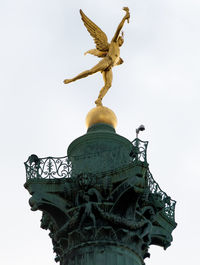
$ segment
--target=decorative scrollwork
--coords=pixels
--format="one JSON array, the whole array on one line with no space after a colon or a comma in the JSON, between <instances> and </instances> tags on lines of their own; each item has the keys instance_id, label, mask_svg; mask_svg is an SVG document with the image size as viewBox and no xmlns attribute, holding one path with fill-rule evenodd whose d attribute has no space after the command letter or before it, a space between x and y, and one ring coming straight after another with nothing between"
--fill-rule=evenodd
<instances>
[{"instance_id":1,"label":"decorative scrollwork","mask_svg":"<svg viewBox=\"0 0 200 265\"><path fill-rule=\"evenodd\" d=\"M136 138L133 142L132 140L133 148L131 151L130 155L133 159L133 161L136 161L147 162L147 151L148 141L141 141L140 139Z\"/></svg>"},{"instance_id":2,"label":"decorative scrollwork","mask_svg":"<svg viewBox=\"0 0 200 265\"><path fill-rule=\"evenodd\" d=\"M27 181L29 179L41 179L39 178L46 179L50 179L67 178L71 177L72 167L72 166L71 162L67 156L63 157L55 157L39 158L35 155L31 155L25 163Z\"/></svg>"},{"instance_id":3,"label":"decorative scrollwork","mask_svg":"<svg viewBox=\"0 0 200 265\"><path fill-rule=\"evenodd\" d=\"M170 219L175 220L175 209L176 201L172 200L164 191L162 191L159 185L154 179L152 175L148 169L147 174L147 182L148 188L151 194L153 194L155 199L163 204L163 211L166 216Z\"/></svg>"}]
</instances>

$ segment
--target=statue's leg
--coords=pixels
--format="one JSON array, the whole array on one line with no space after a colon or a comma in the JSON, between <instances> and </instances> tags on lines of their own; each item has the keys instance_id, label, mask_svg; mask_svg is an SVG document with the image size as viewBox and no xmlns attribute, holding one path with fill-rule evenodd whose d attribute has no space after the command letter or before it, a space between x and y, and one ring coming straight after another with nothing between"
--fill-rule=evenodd
<instances>
[{"instance_id":1,"label":"statue's leg","mask_svg":"<svg viewBox=\"0 0 200 265\"><path fill-rule=\"evenodd\" d=\"M82 226L83 222L84 221L86 217L86 213L84 212L82 216L79 224L79 228Z\"/></svg>"},{"instance_id":2,"label":"statue's leg","mask_svg":"<svg viewBox=\"0 0 200 265\"><path fill-rule=\"evenodd\" d=\"M93 222L93 226L96 227L96 220L95 216L91 211L90 216Z\"/></svg>"},{"instance_id":3,"label":"statue's leg","mask_svg":"<svg viewBox=\"0 0 200 265\"><path fill-rule=\"evenodd\" d=\"M110 62L108 58L103 58L105 59L102 59L99 63L89 70L84 71L78 75L71 79L65 79L64 82L65 84L76 81L76 80L84 78L95 73L99 71L103 71L104 70L108 67Z\"/></svg>"},{"instance_id":4,"label":"statue's leg","mask_svg":"<svg viewBox=\"0 0 200 265\"><path fill-rule=\"evenodd\" d=\"M102 100L105 95L110 87L111 87L112 83L113 76L112 71L112 70L111 68L110 70L104 71L102 73L105 85L104 86L100 91L98 98L95 102L96 105L98 106L102 106Z\"/></svg>"}]
</instances>

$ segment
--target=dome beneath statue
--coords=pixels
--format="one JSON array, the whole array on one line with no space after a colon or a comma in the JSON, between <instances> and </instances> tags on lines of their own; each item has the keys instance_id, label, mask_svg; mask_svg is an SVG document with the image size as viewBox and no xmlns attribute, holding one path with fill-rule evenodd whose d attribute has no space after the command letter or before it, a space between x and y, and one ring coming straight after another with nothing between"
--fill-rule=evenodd
<instances>
[{"instance_id":1,"label":"dome beneath statue","mask_svg":"<svg viewBox=\"0 0 200 265\"><path fill-rule=\"evenodd\" d=\"M104 106L97 106L89 111L86 117L86 125L87 129L91 127L91 126L95 124L102 123L110 125L114 128L116 128L117 124L117 118L114 112L110 109Z\"/></svg>"}]
</instances>

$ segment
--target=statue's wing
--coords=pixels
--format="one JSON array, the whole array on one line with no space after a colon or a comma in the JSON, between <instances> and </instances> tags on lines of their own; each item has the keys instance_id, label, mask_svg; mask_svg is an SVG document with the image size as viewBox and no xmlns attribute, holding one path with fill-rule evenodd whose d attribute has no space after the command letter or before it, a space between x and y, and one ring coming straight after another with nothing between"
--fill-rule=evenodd
<instances>
[{"instance_id":1,"label":"statue's wing","mask_svg":"<svg viewBox=\"0 0 200 265\"><path fill-rule=\"evenodd\" d=\"M80 10L81 17L87 29L90 34L94 39L95 45L96 43L96 48L101 51L108 51L109 47L109 45L107 37L105 33L94 23L84 14L82 10Z\"/></svg>"},{"instance_id":2,"label":"statue's wing","mask_svg":"<svg viewBox=\"0 0 200 265\"><path fill-rule=\"evenodd\" d=\"M93 55L101 58L106 56L107 55L107 51L101 51L97 49L90 49L92 50L88 50L88 51L84 53L84 55L88 54L92 54Z\"/></svg>"}]
</instances>

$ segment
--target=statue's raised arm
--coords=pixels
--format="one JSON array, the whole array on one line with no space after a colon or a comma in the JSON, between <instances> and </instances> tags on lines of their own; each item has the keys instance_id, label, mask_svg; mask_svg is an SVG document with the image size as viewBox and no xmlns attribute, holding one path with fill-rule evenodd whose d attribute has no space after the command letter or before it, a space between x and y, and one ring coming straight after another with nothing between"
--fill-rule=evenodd
<instances>
[{"instance_id":1,"label":"statue's raised arm","mask_svg":"<svg viewBox=\"0 0 200 265\"><path fill-rule=\"evenodd\" d=\"M128 24L129 23L130 15L129 9L128 7L124 7L123 10L126 11L126 14L123 18L118 27L112 40L112 41L116 42L119 36L120 32L123 27L126 20L127 20Z\"/></svg>"}]
</instances>

